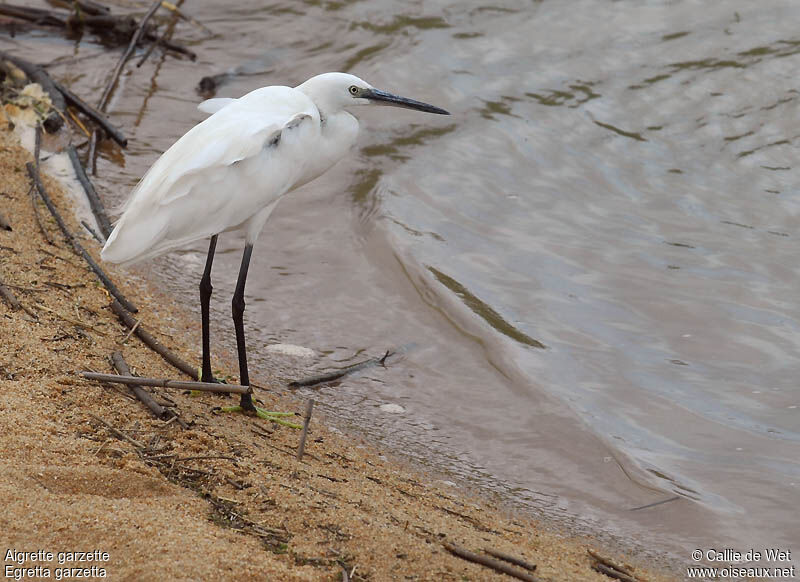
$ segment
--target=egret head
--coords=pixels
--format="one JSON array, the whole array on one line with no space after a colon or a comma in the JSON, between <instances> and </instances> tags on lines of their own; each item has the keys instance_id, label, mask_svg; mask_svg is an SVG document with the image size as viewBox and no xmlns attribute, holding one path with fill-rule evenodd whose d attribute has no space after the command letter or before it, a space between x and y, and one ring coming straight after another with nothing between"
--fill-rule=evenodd
<instances>
[{"instance_id":1,"label":"egret head","mask_svg":"<svg viewBox=\"0 0 800 582\"><path fill-rule=\"evenodd\" d=\"M296 88L307 94L319 108L328 111L336 111L358 105L387 105L406 108L431 113L449 115L449 111L422 102L392 94L375 88L356 76L344 73L325 73L312 78Z\"/></svg>"}]
</instances>

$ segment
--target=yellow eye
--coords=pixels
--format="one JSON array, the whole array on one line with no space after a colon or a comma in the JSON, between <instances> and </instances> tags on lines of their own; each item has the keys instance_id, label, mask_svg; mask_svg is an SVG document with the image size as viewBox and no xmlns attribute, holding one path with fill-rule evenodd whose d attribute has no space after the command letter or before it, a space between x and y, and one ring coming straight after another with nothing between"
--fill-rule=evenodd
<instances>
[{"instance_id":1,"label":"yellow eye","mask_svg":"<svg viewBox=\"0 0 800 582\"><path fill-rule=\"evenodd\" d=\"M355 96L356 95L359 93L359 89L357 86L353 85L354 86L350 86L349 89L350 94Z\"/></svg>"}]
</instances>

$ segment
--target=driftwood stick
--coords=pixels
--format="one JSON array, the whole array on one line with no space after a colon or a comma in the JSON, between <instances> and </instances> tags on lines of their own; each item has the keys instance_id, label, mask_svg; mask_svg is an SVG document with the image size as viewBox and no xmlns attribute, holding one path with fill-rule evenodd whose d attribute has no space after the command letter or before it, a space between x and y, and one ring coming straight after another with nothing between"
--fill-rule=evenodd
<instances>
[{"instance_id":1,"label":"driftwood stick","mask_svg":"<svg viewBox=\"0 0 800 582\"><path fill-rule=\"evenodd\" d=\"M41 124L37 123L35 127L34 136L34 163L37 168L39 167L40 163L41 144L42 128Z\"/></svg>"},{"instance_id":2,"label":"driftwood stick","mask_svg":"<svg viewBox=\"0 0 800 582\"><path fill-rule=\"evenodd\" d=\"M149 347L164 358L166 361L195 380L199 380L198 370L176 355L157 340L140 325L137 328L137 321L116 299L111 305L112 310L128 328L132 329L136 327L135 334Z\"/></svg>"},{"instance_id":3,"label":"driftwood stick","mask_svg":"<svg viewBox=\"0 0 800 582\"><path fill-rule=\"evenodd\" d=\"M148 11L140 21L126 49L119 60L105 89L98 103L98 109L104 112L106 107L120 75L125 64L135 49L141 38L147 23L161 5L162 0L155 0Z\"/></svg>"},{"instance_id":4,"label":"driftwood stick","mask_svg":"<svg viewBox=\"0 0 800 582\"><path fill-rule=\"evenodd\" d=\"M38 170L33 163L29 162L25 164L29 175L34 183L38 192L48 209L55 219L59 227L67 240L73 247L76 253L83 257L109 292L112 295L128 310L135 313L139 310L128 300L124 296L91 256L83 247L69 230L60 214L47 193L42 183Z\"/></svg>"},{"instance_id":5,"label":"driftwood stick","mask_svg":"<svg viewBox=\"0 0 800 582\"><path fill-rule=\"evenodd\" d=\"M0 14L46 26L66 26L66 20L60 16L50 11L43 9L4 4L0 4Z\"/></svg>"},{"instance_id":6,"label":"driftwood stick","mask_svg":"<svg viewBox=\"0 0 800 582\"><path fill-rule=\"evenodd\" d=\"M134 394L144 405L148 407L155 417L165 421L172 415L169 411L154 400L150 393L145 390L139 385L131 383L130 388ZM132 376L131 372L124 358L120 352L113 352L111 356L112 364L119 374L126 376Z\"/></svg>"},{"instance_id":7,"label":"driftwood stick","mask_svg":"<svg viewBox=\"0 0 800 582\"><path fill-rule=\"evenodd\" d=\"M106 239L109 235L112 229L103 203L85 172L83 167L78 157L77 152L73 146L69 145L66 149L76 175L85 192L91 208L101 232Z\"/></svg>"},{"instance_id":8,"label":"driftwood stick","mask_svg":"<svg viewBox=\"0 0 800 582\"><path fill-rule=\"evenodd\" d=\"M99 111L84 101L67 88L53 79L53 84L63 95L67 102L83 112L88 117L103 129L109 137L119 144L123 148L127 146L127 139L121 131L117 128Z\"/></svg>"},{"instance_id":9,"label":"driftwood stick","mask_svg":"<svg viewBox=\"0 0 800 582\"><path fill-rule=\"evenodd\" d=\"M295 388L312 386L317 384L334 381L351 374L366 368L378 365L383 365L388 357L396 353L392 352L388 351L380 358L376 357L330 372L290 382L288 388Z\"/></svg>"},{"instance_id":10,"label":"driftwood stick","mask_svg":"<svg viewBox=\"0 0 800 582\"><path fill-rule=\"evenodd\" d=\"M41 218L37 198L38 195L36 190L33 185L32 185L29 191L29 195L34 213L34 217L38 227L46 242L50 245L54 245L54 242L44 225Z\"/></svg>"},{"instance_id":11,"label":"driftwood stick","mask_svg":"<svg viewBox=\"0 0 800 582\"><path fill-rule=\"evenodd\" d=\"M48 73L41 67L25 60L2 51L0 51L0 58L7 60L11 62L24 72L28 79L32 82L38 83L49 96L54 109L44 121L44 127L49 133L53 133L62 127L64 120L62 115L66 108L66 104L63 95L58 91Z\"/></svg>"},{"instance_id":12,"label":"driftwood stick","mask_svg":"<svg viewBox=\"0 0 800 582\"><path fill-rule=\"evenodd\" d=\"M235 393L239 394L252 393L252 388L249 386L229 385L225 384L183 381L179 381L167 379L147 378L135 376L105 374L83 371L80 376L90 380L131 385L147 386L151 386L184 390L195 390L208 392L225 393Z\"/></svg>"},{"instance_id":13,"label":"driftwood stick","mask_svg":"<svg viewBox=\"0 0 800 582\"><path fill-rule=\"evenodd\" d=\"M535 564L531 564L515 556L508 554L489 548L484 548L484 552L492 556L505 561L521 567L532 572L536 570L537 566Z\"/></svg>"},{"instance_id":14,"label":"driftwood stick","mask_svg":"<svg viewBox=\"0 0 800 582\"><path fill-rule=\"evenodd\" d=\"M600 554L595 550L591 548L587 548L587 553L598 562L627 576L634 576L634 574L627 568L611 559Z\"/></svg>"},{"instance_id":15,"label":"driftwood stick","mask_svg":"<svg viewBox=\"0 0 800 582\"><path fill-rule=\"evenodd\" d=\"M478 554L469 551L446 541L443 546L446 550L456 556L468 561L482 565L497 571L527 582L539 582L539 579L521 570L519 570L503 562Z\"/></svg>"},{"instance_id":16,"label":"driftwood stick","mask_svg":"<svg viewBox=\"0 0 800 582\"><path fill-rule=\"evenodd\" d=\"M18 310L22 307L20 303L13 292L0 281L0 295L7 304L14 310Z\"/></svg>"},{"instance_id":17,"label":"driftwood stick","mask_svg":"<svg viewBox=\"0 0 800 582\"><path fill-rule=\"evenodd\" d=\"M89 141L89 147L87 157L87 168L92 175L96 175L96 161L97 153L96 149L99 138L98 135L99 133L97 129L94 129L91 134Z\"/></svg>"},{"instance_id":18,"label":"driftwood stick","mask_svg":"<svg viewBox=\"0 0 800 582\"><path fill-rule=\"evenodd\" d=\"M303 458L306 440L307 439L308 429L314 404L314 399L309 399L305 410L304 417L303 426L297 453L297 459L299 462Z\"/></svg>"},{"instance_id":19,"label":"driftwood stick","mask_svg":"<svg viewBox=\"0 0 800 582\"><path fill-rule=\"evenodd\" d=\"M614 568L608 566L600 562L597 562L591 567L596 571L601 573L607 576L621 581L622 582L641 582L634 577L628 575Z\"/></svg>"}]
</instances>

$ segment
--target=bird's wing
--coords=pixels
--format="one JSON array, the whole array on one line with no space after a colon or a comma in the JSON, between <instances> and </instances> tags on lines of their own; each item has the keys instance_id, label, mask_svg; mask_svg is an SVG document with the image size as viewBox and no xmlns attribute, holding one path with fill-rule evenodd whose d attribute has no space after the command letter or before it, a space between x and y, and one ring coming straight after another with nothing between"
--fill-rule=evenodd
<instances>
[{"instance_id":1,"label":"bird's wing","mask_svg":"<svg viewBox=\"0 0 800 582\"><path fill-rule=\"evenodd\" d=\"M266 87L252 92L230 103L191 129L157 160L135 188L103 250L103 259L115 262L133 262L187 243L240 225L274 202L301 180L319 134L319 113L311 100L302 92L286 87Z\"/></svg>"},{"instance_id":2,"label":"bird's wing","mask_svg":"<svg viewBox=\"0 0 800 582\"><path fill-rule=\"evenodd\" d=\"M238 100L237 99L231 98L213 98L201 102L197 107L199 111L209 114L213 114L225 107Z\"/></svg>"},{"instance_id":3,"label":"bird's wing","mask_svg":"<svg viewBox=\"0 0 800 582\"><path fill-rule=\"evenodd\" d=\"M285 87L266 87L252 92L228 104L189 131L161 156L145 175L134 191L128 206L145 199L158 205L167 204L189 194L195 187L204 185L204 176L212 176L231 165L258 154L278 137L285 129L292 128L301 120L319 115L311 99L298 91Z\"/></svg>"}]
</instances>

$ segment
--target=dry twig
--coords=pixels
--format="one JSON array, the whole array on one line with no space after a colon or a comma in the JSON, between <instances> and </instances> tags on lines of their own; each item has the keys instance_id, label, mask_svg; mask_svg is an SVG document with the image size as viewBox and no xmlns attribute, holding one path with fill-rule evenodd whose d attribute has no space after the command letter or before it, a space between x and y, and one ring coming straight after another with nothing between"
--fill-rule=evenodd
<instances>
[{"instance_id":1,"label":"dry twig","mask_svg":"<svg viewBox=\"0 0 800 582\"><path fill-rule=\"evenodd\" d=\"M135 334L149 347L164 358L169 363L195 380L199 379L198 370L186 362L163 345L140 325L135 329ZM137 320L116 300L111 305L112 310L128 328L135 328Z\"/></svg>"},{"instance_id":2,"label":"dry twig","mask_svg":"<svg viewBox=\"0 0 800 582\"><path fill-rule=\"evenodd\" d=\"M479 554L474 553L446 541L443 546L446 550L456 556L468 561L482 565L497 571L527 582L540 582L537 578L530 574L512 567L505 563Z\"/></svg>"},{"instance_id":3,"label":"dry twig","mask_svg":"<svg viewBox=\"0 0 800 582\"><path fill-rule=\"evenodd\" d=\"M308 429L314 404L314 399L309 399L303 418L304 418L303 426L297 453L297 459L299 462L303 458L306 440L307 439Z\"/></svg>"},{"instance_id":4,"label":"dry twig","mask_svg":"<svg viewBox=\"0 0 800 582\"><path fill-rule=\"evenodd\" d=\"M531 564L515 556L511 555L489 548L484 548L484 552L490 555L526 569L532 572L536 570L537 566L535 564Z\"/></svg>"},{"instance_id":5,"label":"dry twig","mask_svg":"<svg viewBox=\"0 0 800 582\"><path fill-rule=\"evenodd\" d=\"M167 409L156 402L150 393L145 390L139 385L135 384L130 385L131 390L140 401L153 413L155 417L162 420L175 419L185 428L188 428L181 420L175 412ZM113 352L111 356L112 364L119 374L126 376L132 376L131 372L121 353L119 352Z\"/></svg>"},{"instance_id":6,"label":"dry twig","mask_svg":"<svg viewBox=\"0 0 800 582\"><path fill-rule=\"evenodd\" d=\"M83 187L91 208L101 232L106 239L109 235L112 229L103 203L85 172L74 147L70 144L66 149L77 178Z\"/></svg>"},{"instance_id":7,"label":"dry twig","mask_svg":"<svg viewBox=\"0 0 800 582\"><path fill-rule=\"evenodd\" d=\"M139 23L125 51L120 58L104 91L98 103L98 109L104 111L106 107L120 75L125 64L135 49L145 31L147 23L161 5L161 0L155 0L148 11L143 17Z\"/></svg>"},{"instance_id":8,"label":"dry twig","mask_svg":"<svg viewBox=\"0 0 800 582\"><path fill-rule=\"evenodd\" d=\"M133 376L106 374L84 371L80 375L87 379L105 382L119 383L128 385L151 386L187 390L195 390L208 392L225 393L236 393L241 394L248 393L252 393L252 389L248 386L232 385L212 383L185 381L181 381Z\"/></svg>"},{"instance_id":9,"label":"dry twig","mask_svg":"<svg viewBox=\"0 0 800 582\"><path fill-rule=\"evenodd\" d=\"M135 313L139 310L129 301L124 296L91 256L83 247L69 230L60 214L47 193L41 180L38 169L30 161L26 165L28 173L36 188L40 196L57 223L68 242L72 245L75 252L83 257L109 292L128 310Z\"/></svg>"}]
</instances>

